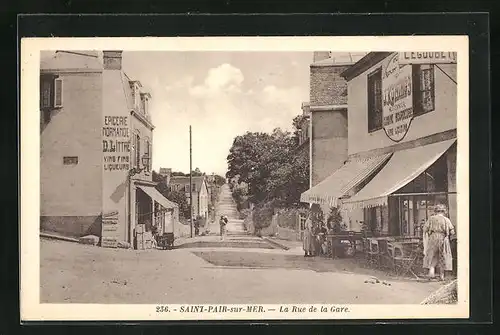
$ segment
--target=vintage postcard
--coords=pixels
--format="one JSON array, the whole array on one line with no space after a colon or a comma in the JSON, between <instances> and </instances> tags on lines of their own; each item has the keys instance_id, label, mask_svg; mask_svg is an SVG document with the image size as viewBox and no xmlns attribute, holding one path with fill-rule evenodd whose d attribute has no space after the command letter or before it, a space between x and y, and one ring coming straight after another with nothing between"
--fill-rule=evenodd
<instances>
[{"instance_id":1,"label":"vintage postcard","mask_svg":"<svg viewBox=\"0 0 500 335\"><path fill-rule=\"evenodd\" d=\"M27 38L21 40L21 320L231 320L469 318L468 40L466 36L358 37L76 38Z\"/></svg>"}]
</instances>

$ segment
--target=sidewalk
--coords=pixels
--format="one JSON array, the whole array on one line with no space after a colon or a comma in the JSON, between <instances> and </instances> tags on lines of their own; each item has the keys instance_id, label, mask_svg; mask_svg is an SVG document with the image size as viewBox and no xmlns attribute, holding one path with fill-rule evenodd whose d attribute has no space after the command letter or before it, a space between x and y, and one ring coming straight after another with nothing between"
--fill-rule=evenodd
<instances>
[{"instance_id":1,"label":"sidewalk","mask_svg":"<svg viewBox=\"0 0 500 335\"><path fill-rule=\"evenodd\" d=\"M264 237L262 238L272 243L278 245L282 248L286 250L291 250L302 249L303 244L302 241L293 241L281 239L274 237Z\"/></svg>"}]
</instances>

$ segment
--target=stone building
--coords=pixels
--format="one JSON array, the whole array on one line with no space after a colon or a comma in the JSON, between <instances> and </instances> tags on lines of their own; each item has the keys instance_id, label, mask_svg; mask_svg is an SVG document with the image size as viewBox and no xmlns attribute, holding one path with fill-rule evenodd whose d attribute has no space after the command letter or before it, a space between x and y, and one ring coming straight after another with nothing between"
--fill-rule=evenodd
<instances>
[{"instance_id":1,"label":"stone building","mask_svg":"<svg viewBox=\"0 0 500 335\"><path fill-rule=\"evenodd\" d=\"M118 242L128 242L135 245L137 231L143 233L151 230L154 224L162 230L169 230L178 218L177 205L169 201L156 191L152 179L152 160L153 126L149 111L150 94L141 88L141 83L130 79L122 69L122 51L89 52L59 51L41 59L40 76L41 145L40 149L41 201L41 231L76 237L91 234L101 237L101 245L116 247Z\"/></svg>"},{"instance_id":2,"label":"stone building","mask_svg":"<svg viewBox=\"0 0 500 335\"><path fill-rule=\"evenodd\" d=\"M302 195L312 203L341 207L350 230L360 230L363 223L381 234L392 235L419 236L422 225L431 213L433 206L439 203L447 205L450 220L456 225L456 139L457 117L456 57L454 53L438 52L429 57L428 53L402 52L371 52L341 73L348 83L348 102L347 161L326 179Z\"/></svg>"},{"instance_id":3,"label":"stone building","mask_svg":"<svg viewBox=\"0 0 500 335\"><path fill-rule=\"evenodd\" d=\"M313 62L310 66L310 98L309 103L305 105L309 115L309 129L308 133L310 138L309 144L310 158L310 187L314 186L329 176L344 163L347 158L348 124L347 105L347 80L340 74L362 57L367 53L348 53L314 52ZM301 197L301 201L312 203L314 196L308 197L308 193ZM321 206L325 215L329 210L328 206Z\"/></svg>"}]
</instances>

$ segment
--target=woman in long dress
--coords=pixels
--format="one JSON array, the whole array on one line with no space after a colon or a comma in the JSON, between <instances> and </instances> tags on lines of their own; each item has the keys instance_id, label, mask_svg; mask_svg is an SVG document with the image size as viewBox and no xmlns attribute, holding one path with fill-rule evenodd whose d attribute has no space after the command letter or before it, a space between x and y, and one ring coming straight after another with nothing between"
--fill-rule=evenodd
<instances>
[{"instance_id":1,"label":"woman in long dress","mask_svg":"<svg viewBox=\"0 0 500 335\"><path fill-rule=\"evenodd\" d=\"M305 224L305 228L303 242L303 248L305 253L304 257L310 257L314 256L315 248L314 243L313 228L313 224L311 216L311 214L309 214L306 220Z\"/></svg>"},{"instance_id":2,"label":"woman in long dress","mask_svg":"<svg viewBox=\"0 0 500 335\"><path fill-rule=\"evenodd\" d=\"M453 262L450 243L450 239L455 233L455 229L452 223L445 215L446 211L446 207L440 204L435 207L435 214L430 217L423 227L424 251L423 267L429 269L429 277L434 279L436 266L440 271L440 279L444 280L445 271L452 271L453 266Z\"/></svg>"}]
</instances>

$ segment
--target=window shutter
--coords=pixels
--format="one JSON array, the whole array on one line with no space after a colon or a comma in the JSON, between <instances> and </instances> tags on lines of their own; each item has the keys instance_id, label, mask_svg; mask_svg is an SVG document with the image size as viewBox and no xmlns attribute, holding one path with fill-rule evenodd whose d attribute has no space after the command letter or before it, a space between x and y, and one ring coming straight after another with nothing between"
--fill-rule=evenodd
<instances>
[{"instance_id":1,"label":"window shutter","mask_svg":"<svg viewBox=\"0 0 500 335\"><path fill-rule=\"evenodd\" d=\"M62 79L58 78L54 80L54 107L62 107L63 101L63 100Z\"/></svg>"},{"instance_id":2,"label":"window shutter","mask_svg":"<svg viewBox=\"0 0 500 335\"><path fill-rule=\"evenodd\" d=\"M41 78L41 85L42 87L40 99L41 99L41 107L44 108L48 108L52 107L51 104L51 82L45 78Z\"/></svg>"}]
</instances>

